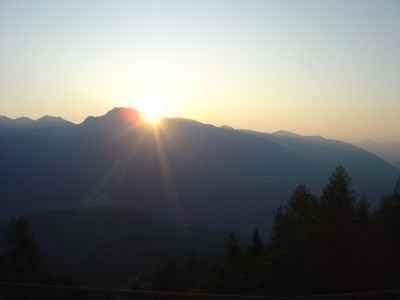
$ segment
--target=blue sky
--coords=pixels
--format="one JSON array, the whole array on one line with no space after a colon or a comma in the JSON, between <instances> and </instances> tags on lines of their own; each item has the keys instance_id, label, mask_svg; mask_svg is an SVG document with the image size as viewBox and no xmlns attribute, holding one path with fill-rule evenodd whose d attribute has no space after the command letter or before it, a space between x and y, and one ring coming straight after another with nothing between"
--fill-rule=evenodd
<instances>
[{"instance_id":1,"label":"blue sky","mask_svg":"<svg viewBox=\"0 0 400 300\"><path fill-rule=\"evenodd\" d=\"M306 135L317 135L354 142L368 137L379 141L400 139L400 1L359 1L353 0L319 1L217 1L157 1L65 0L53 1L31 0L0 0L0 114L14 118L26 115L34 119L46 114L58 116L79 123L88 115L101 115L115 106L127 106L142 110L148 106L157 107L164 115L191 118L207 123L271 132L282 129Z\"/></svg>"}]
</instances>

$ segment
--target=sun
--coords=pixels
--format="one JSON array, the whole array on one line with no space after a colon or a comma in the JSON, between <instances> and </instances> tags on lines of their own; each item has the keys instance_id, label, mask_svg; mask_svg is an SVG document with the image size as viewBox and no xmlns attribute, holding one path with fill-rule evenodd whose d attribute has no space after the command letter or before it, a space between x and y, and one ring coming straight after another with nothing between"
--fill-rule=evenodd
<instances>
[{"instance_id":1,"label":"sun","mask_svg":"<svg viewBox=\"0 0 400 300\"><path fill-rule=\"evenodd\" d=\"M142 116L142 121L146 123L151 125L156 126L162 125L162 121L165 116L169 115L168 113L169 109L165 106L167 101L162 98L153 96L143 96L141 100L136 102L132 106L136 107L137 110L141 112Z\"/></svg>"},{"instance_id":2,"label":"sun","mask_svg":"<svg viewBox=\"0 0 400 300\"><path fill-rule=\"evenodd\" d=\"M159 113L155 111L147 111L145 112L144 113L144 119L145 121L154 125L158 124L160 120L160 116L161 117Z\"/></svg>"},{"instance_id":3,"label":"sun","mask_svg":"<svg viewBox=\"0 0 400 300\"><path fill-rule=\"evenodd\" d=\"M142 105L141 110L143 115L143 119L144 121L153 125L157 125L159 124L161 120L161 116L163 115L163 111L161 106L154 103L146 103L146 105Z\"/></svg>"}]
</instances>

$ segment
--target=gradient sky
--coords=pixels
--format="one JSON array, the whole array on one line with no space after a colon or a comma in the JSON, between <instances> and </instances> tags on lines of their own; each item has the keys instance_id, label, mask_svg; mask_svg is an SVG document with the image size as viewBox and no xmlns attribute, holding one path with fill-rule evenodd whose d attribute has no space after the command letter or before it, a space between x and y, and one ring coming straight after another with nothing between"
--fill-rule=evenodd
<instances>
[{"instance_id":1,"label":"gradient sky","mask_svg":"<svg viewBox=\"0 0 400 300\"><path fill-rule=\"evenodd\" d=\"M205 0L192 1L146 0L141 1L115 0L0 0L0 114L14 118L26 116L36 119L46 114L61 117L80 124L87 115L101 115L116 106L126 106L142 110L147 104L158 106L165 115L191 118L207 123L271 132L282 129L305 135L317 135L353 142L368 138L380 141L400 139L400 1L368 0L305 1Z\"/></svg>"}]
</instances>

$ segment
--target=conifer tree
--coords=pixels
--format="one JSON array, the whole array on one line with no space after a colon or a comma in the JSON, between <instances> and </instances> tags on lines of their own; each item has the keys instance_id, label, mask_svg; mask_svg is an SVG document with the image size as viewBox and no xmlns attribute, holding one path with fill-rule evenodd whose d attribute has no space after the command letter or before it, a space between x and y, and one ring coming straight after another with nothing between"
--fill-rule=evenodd
<instances>
[{"instance_id":1,"label":"conifer tree","mask_svg":"<svg viewBox=\"0 0 400 300\"><path fill-rule=\"evenodd\" d=\"M247 266L246 266L242 250L239 243L239 238L232 232L225 242L225 249L222 261L220 263L216 272L215 278L216 290L217 293L228 294L243 294L246 292L246 288Z\"/></svg>"},{"instance_id":2,"label":"conifer tree","mask_svg":"<svg viewBox=\"0 0 400 300\"><path fill-rule=\"evenodd\" d=\"M278 209L275 214L270 246L272 283L274 293L288 295L299 295L307 293L311 288L310 286L316 281L311 278L311 273L313 266L311 261L313 248L312 249L314 234L318 213L318 203L317 199L308 189L305 185L301 185L289 196L287 205Z\"/></svg>"},{"instance_id":3,"label":"conifer tree","mask_svg":"<svg viewBox=\"0 0 400 300\"><path fill-rule=\"evenodd\" d=\"M352 187L352 180L343 166L339 164L330 177L328 183L323 190L323 194L321 198L321 205L323 217L326 222L325 223L329 226L344 226L353 220L354 214L354 206L356 202L356 197Z\"/></svg>"},{"instance_id":4,"label":"conifer tree","mask_svg":"<svg viewBox=\"0 0 400 300\"><path fill-rule=\"evenodd\" d=\"M179 263L175 258L171 258L167 264L163 267L157 267L152 277L152 289L159 291L175 292L182 291L182 272L181 267Z\"/></svg>"},{"instance_id":5,"label":"conifer tree","mask_svg":"<svg viewBox=\"0 0 400 300\"><path fill-rule=\"evenodd\" d=\"M392 233L395 237L396 235L400 238L400 177L396 182L393 191L390 195L386 195L381 201L378 209L378 213L385 226L385 230Z\"/></svg>"},{"instance_id":6,"label":"conifer tree","mask_svg":"<svg viewBox=\"0 0 400 300\"><path fill-rule=\"evenodd\" d=\"M317 198L313 195L311 193L305 185L299 185L289 197L286 205L277 209L274 213L274 221L272 233L272 244L279 243L288 238L297 238L304 237L310 231L314 230L319 208Z\"/></svg>"},{"instance_id":7,"label":"conifer tree","mask_svg":"<svg viewBox=\"0 0 400 300\"><path fill-rule=\"evenodd\" d=\"M241 254L241 248L239 244L239 239L236 234L232 233L231 233L228 238L225 242L225 251L224 256L226 261L230 262L234 262L236 261L240 258Z\"/></svg>"},{"instance_id":8,"label":"conifer tree","mask_svg":"<svg viewBox=\"0 0 400 300\"><path fill-rule=\"evenodd\" d=\"M2 254L0 266L1 272L0 276L2 281L8 281L24 283L48 283L50 277L45 266L44 261L36 245L35 244L27 222L21 219L14 219L10 221L5 229L5 236L7 248L3 256Z\"/></svg>"},{"instance_id":9,"label":"conifer tree","mask_svg":"<svg viewBox=\"0 0 400 300\"><path fill-rule=\"evenodd\" d=\"M360 284L360 273L357 271L363 263L363 256L356 245L363 231L360 231L359 223L361 215L366 212L367 207L362 202L358 202L356 195L352 187L352 181L349 175L343 166L339 164L330 177L328 183L323 190L321 201L321 210L320 219L321 229L317 247L319 251L316 255L317 260L323 265L316 277L320 280L320 286L324 292L345 292L350 290Z\"/></svg>"},{"instance_id":10,"label":"conifer tree","mask_svg":"<svg viewBox=\"0 0 400 300\"><path fill-rule=\"evenodd\" d=\"M258 229L256 228L254 232L252 237L251 252L254 257L257 257L262 249L263 248L263 244L261 239L259 235Z\"/></svg>"},{"instance_id":11,"label":"conifer tree","mask_svg":"<svg viewBox=\"0 0 400 300\"><path fill-rule=\"evenodd\" d=\"M375 238L376 239L375 243L379 245L373 254L377 259L376 265L379 269L377 278L382 280L381 284L387 289L400 287L400 279L399 275L400 263L399 256L400 258L400 177L395 184L393 191L391 194L385 196L381 201L376 214L377 220L377 230Z\"/></svg>"}]
</instances>

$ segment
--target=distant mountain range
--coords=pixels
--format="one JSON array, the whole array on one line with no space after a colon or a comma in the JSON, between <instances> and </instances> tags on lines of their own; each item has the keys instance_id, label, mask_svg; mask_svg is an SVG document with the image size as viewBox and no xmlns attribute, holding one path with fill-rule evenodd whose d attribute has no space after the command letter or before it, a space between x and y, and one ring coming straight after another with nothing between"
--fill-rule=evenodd
<instances>
[{"instance_id":1,"label":"distant mountain range","mask_svg":"<svg viewBox=\"0 0 400 300\"><path fill-rule=\"evenodd\" d=\"M305 183L316 193L320 193L337 164L341 163L348 171L353 179L355 189L361 196L366 195L371 205L376 205L384 193L391 192L400 170L374 155L351 144L317 137L306 137L281 131L271 134L242 130L235 130L226 126L218 127L180 118L164 118L158 128L143 122L141 113L127 108L115 108L103 116L89 117L81 124L77 125L58 118L45 117L36 121L22 119L12 120L4 117L0 118L0 208L2 221L11 217L59 209L72 209L96 205L107 205L112 207L138 209L157 219L183 225L198 225L250 234L255 227L270 228L273 210L285 202L289 194L300 184Z\"/></svg>"},{"instance_id":2,"label":"distant mountain range","mask_svg":"<svg viewBox=\"0 0 400 300\"><path fill-rule=\"evenodd\" d=\"M369 140L363 140L358 143L359 147L364 149L384 159L388 162L399 168L400 168L400 142L392 141L379 143L375 141Z\"/></svg>"},{"instance_id":3,"label":"distant mountain range","mask_svg":"<svg viewBox=\"0 0 400 300\"><path fill-rule=\"evenodd\" d=\"M14 128L22 126L32 126L41 127L46 125L49 126L58 126L73 125L73 123L65 120L60 117L54 117L46 115L36 120L36 121L26 117L22 117L15 119L11 119L7 117L3 116L0 116L0 129Z\"/></svg>"}]
</instances>

